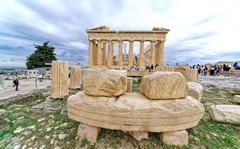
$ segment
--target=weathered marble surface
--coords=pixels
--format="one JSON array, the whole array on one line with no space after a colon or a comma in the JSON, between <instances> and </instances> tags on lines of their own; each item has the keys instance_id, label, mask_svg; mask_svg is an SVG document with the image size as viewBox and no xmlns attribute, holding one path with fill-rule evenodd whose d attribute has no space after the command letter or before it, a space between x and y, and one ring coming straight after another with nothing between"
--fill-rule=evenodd
<instances>
[{"instance_id":1,"label":"weathered marble surface","mask_svg":"<svg viewBox=\"0 0 240 149\"><path fill-rule=\"evenodd\" d=\"M177 72L154 72L153 74L147 75L142 78L142 81L140 87L140 92L147 97L151 99L176 99L184 97L186 97L187 93L187 83L185 78L181 73Z\"/></svg>"},{"instance_id":2,"label":"weathered marble surface","mask_svg":"<svg viewBox=\"0 0 240 149\"><path fill-rule=\"evenodd\" d=\"M51 97L54 98L62 98L68 95L68 91L69 86L68 81L68 77L69 73L68 68L68 62L60 61L52 61L51 72L52 77L51 82Z\"/></svg>"},{"instance_id":3,"label":"weathered marble surface","mask_svg":"<svg viewBox=\"0 0 240 149\"><path fill-rule=\"evenodd\" d=\"M194 82L189 82L187 83L188 87L188 96L191 96L196 99L200 101L202 97L203 86L201 84Z\"/></svg>"},{"instance_id":4,"label":"weathered marble surface","mask_svg":"<svg viewBox=\"0 0 240 149\"><path fill-rule=\"evenodd\" d=\"M114 96L119 96L126 92L127 90L127 71L125 70L107 70L101 69L103 70L95 69L88 69L83 72L83 86L84 90L87 95L98 96L109 96L107 97Z\"/></svg>"},{"instance_id":5,"label":"weathered marble surface","mask_svg":"<svg viewBox=\"0 0 240 149\"><path fill-rule=\"evenodd\" d=\"M238 124L239 126L240 122L240 106L236 105L214 105L210 107L209 106L208 111L214 121L223 122L227 123Z\"/></svg>"},{"instance_id":6,"label":"weathered marble surface","mask_svg":"<svg viewBox=\"0 0 240 149\"><path fill-rule=\"evenodd\" d=\"M114 129L126 131L138 131L159 132L174 131L181 130L193 127L197 125L199 121L202 117L204 112L204 106L194 98L187 96L186 98L169 100L150 100L144 96L139 93L126 93L119 97L99 97L89 96L82 92L78 92L78 93L69 97L67 101L68 109L68 114L69 118L92 126L110 129Z\"/></svg>"},{"instance_id":7,"label":"weathered marble surface","mask_svg":"<svg viewBox=\"0 0 240 149\"><path fill-rule=\"evenodd\" d=\"M128 79L127 77L127 92L131 93L132 91L133 79L129 77Z\"/></svg>"},{"instance_id":8,"label":"weathered marble surface","mask_svg":"<svg viewBox=\"0 0 240 149\"><path fill-rule=\"evenodd\" d=\"M181 130L183 131L179 131L165 132L161 133L161 135L160 136L163 142L169 145L181 146L188 145L188 134L186 130Z\"/></svg>"},{"instance_id":9,"label":"weathered marble surface","mask_svg":"<svg viewBox=\"0 0 240 149\"><path fill-rule=\"evenodd\" d=\"M70 89L80 89L81 87L82 82L81 77L81 70L80 66L76 65L74 65L71 67L70 74Z\"/></svg>"},{"instance_id":10,"label":"weathered marble surface","mask_svg":"<svg viewBox=\"0 0 240 149\"><path fill-rule=\"evenodd\" d=\"M100 130L101 129L93 126L92 126L84 124L80 124L78 128L78 130L77 134L80 140L84 139L85 138L91 143L93 143L97 141L97 137Z\"/></svg>"},{"instance_id":11,"label":"weathered marble surface","mask_svg":"<svg viewBox=\"0 0 240 149\"><path fill-rule=\"evenodd\" d=\"M176 66L175 69L176 72L181 72L183 74L187 81L192 82L197 82L199 78L198 74L197 69L190 69L190 67L188 66Z\"/></svg>"}]
</instances>

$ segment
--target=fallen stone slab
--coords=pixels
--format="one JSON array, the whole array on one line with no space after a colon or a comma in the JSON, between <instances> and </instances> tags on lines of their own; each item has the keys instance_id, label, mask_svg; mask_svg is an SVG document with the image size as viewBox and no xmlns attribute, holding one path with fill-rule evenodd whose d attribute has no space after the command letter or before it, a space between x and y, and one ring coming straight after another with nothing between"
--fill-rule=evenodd
<instances>
[{"instance_id":1,"label":"fallen stone slab","mask_svg":"<svg viewBox=\"0 0 240 149\"><path fill-rule=\"evenodd\" d=\"M200 101L202 97L203 86L201 84L194 82L189 82L187 83L188 87L188 96L191 96L196 99Z\"/></svg>"},{"instance_id":2,"label":"fallen stone slab","mask_svg":"<svg viewBox=\"0 0 240 149\"><path fill-rule=\"evenodd\" d=\"M204 113L204 106L198 101L192 97L188 96L186 98L170 100L150 100L141 94L139 93L126 93L118 98L114 97L99 97L89 96L82 92L78 92L78 93L69 97L67 101L68 111L68 116L69 118L92 126L110 129L128 131L138 131L159 132L174 131L181 130L189 128L196 126L202 117Z\"/></svg>"},{"instance_id":3,"label":"fallen stone slab","mask_svg":"<svg viewBox=\"0 0 240 149\"><path fill-rule=\"evenodd\" d=\"M240 124L240 106L236 105L214 105L208 108L208 112L213 120L215 121L227 123L236 124Z\"/></svg>"},{"instance_id":4,"label":"fallen stone slab","mask_svg":"<svg viewBox=\"0 0 240 149\"><path fill-rule=\"evenodd\" d=\"M187 83L185 77L179 72L155 72L151 74L143 77L142 80L140 87L140 92L147 97L151 99L165 99L163 100L170 99L177 99L181 98L186 97L187 93Z\"/></svg>"},{"instance_id":5,"label":"fallen stone slab","mask_svg":"<svg viewBox=\"0 0 240 149\"><path fill-rule=\"evenodd\" d=\"M114 70L96 69L87 69L83 71L83 88L84 90L87 95L98 96L109 96L107 97L114 96L119 96L123 94L127 91L127 71L125 70Z\"/></svg>"},{"instance_id":6,"label":"fallen stone slab","mask_svg":"<svg viewBox=\"0 0 240 149\"><path fill-rule=\"evenodd\" d=\"M165 132L164 132L160 134L160 138L161 138L163 142L169 145L181 146L188 145L188 134L186 130L181 130L181 131Z\"/></svg>"}]
</instances>

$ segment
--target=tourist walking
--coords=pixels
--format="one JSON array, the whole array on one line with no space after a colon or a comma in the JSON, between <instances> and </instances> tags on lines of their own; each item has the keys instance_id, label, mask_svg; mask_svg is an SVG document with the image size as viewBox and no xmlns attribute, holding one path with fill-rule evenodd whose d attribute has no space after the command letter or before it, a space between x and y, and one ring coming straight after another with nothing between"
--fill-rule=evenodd
<instances>
[{"instance_id":1,"label":"tourist walking","mask_svg":"<svg viewBox=\"0 0 240 149\"><path fill-rule=\"evenodd\" d=\"M15 87L15 90L18 91L19 91L19 81L17 77L16 79L14 79L13 83L13 87Z\"/></svg>"},{"instance_id":2,"label":"tourist walking","mask_svg":"<svg viewBox=\"0 0 240 149\"><path fill-rule=\"evenodd\" d=\"M208 69L206 65L204 68L204 76L206 76L208 71Z\"/></svg>"},{"instance_id":3,"label":"tourist walking","mask_svg":"<svg viewBox=\"0 0 240 149\"><path fill-rule=\"evenodd\" d=\"M229 76L229 72L231 68L229 68L231 67L225 64L223 66L224 73L223 71L224 76Z\"/></svg>"},{"instance_id":4,"label":"tourist walking","mask_svg":"<svg viewBox=\"0 0 240 149\"><path fill-rule=\"evenodd\" d=\"M215 71L214 73L214 67L212 65L209 71L210 76L214 76Z\"/></svg>"},{"instance_id":5,"label":"tourist walking","mask_svg":"<svg viewBox=\"0 0 240 149\"><path fill-rule=\"evenodd\" d=\"M201 66L200 71L201 76L204 76L204 68L205 67Z\"/></svg>"}]
</instances>

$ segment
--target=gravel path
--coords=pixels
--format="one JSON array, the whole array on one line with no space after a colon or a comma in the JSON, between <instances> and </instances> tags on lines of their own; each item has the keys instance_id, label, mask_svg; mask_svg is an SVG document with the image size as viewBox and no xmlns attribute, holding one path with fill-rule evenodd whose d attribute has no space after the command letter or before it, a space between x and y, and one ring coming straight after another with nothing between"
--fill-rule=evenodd
<instances>
[{"instance_id":1,"label":"gravel path","mask_svg":"<svg viewBox=\"0 0 240 149\"><path fill-rule=\"evenodd\" d=\"M2 98L3 99L13 97L19 95L23 95L28 93L35 89L43 89L47 87L48 86L50 86L51 82L50 80L45 80L45 81L40 83L38 80L37 84L37 88L35 84L35 79L29 79L27 80L19 80L20 86L20 87L19 91L15 91L15 88L13 86L12 80L7 80L5 81L7 86L7 88L3 90L0 91L0 102Z\"/></svg>"}]
</instances>

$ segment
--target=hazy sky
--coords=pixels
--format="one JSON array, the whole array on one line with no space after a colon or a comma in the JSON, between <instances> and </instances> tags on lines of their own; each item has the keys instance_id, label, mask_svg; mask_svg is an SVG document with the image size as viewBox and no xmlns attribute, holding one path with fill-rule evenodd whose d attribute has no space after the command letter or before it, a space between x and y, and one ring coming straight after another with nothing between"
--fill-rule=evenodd
<instances>
[{"instance_id":1,"label":"hazy sky","mask_svg":"<svg viewBox=\"0 0 240 149\"><path fill-rule=\"evenodd\" d=\"M34 51L33 44L40 44L48 40L56 49L57 58L61 60L67 60L73 62L87 63L87 52L88 46L86 28L97 27L95 26L106 25L113 29L141 29L150 30L154 27L164 27L171 30L167 36L167 40L165 44L165 63L195 63L212 62L222 60L240 60L240 8L240 0L120 0L50 0L1 0L0 5L0 67L13 66L25 66L26 57Z\"/></svg>"}]
</instances>

